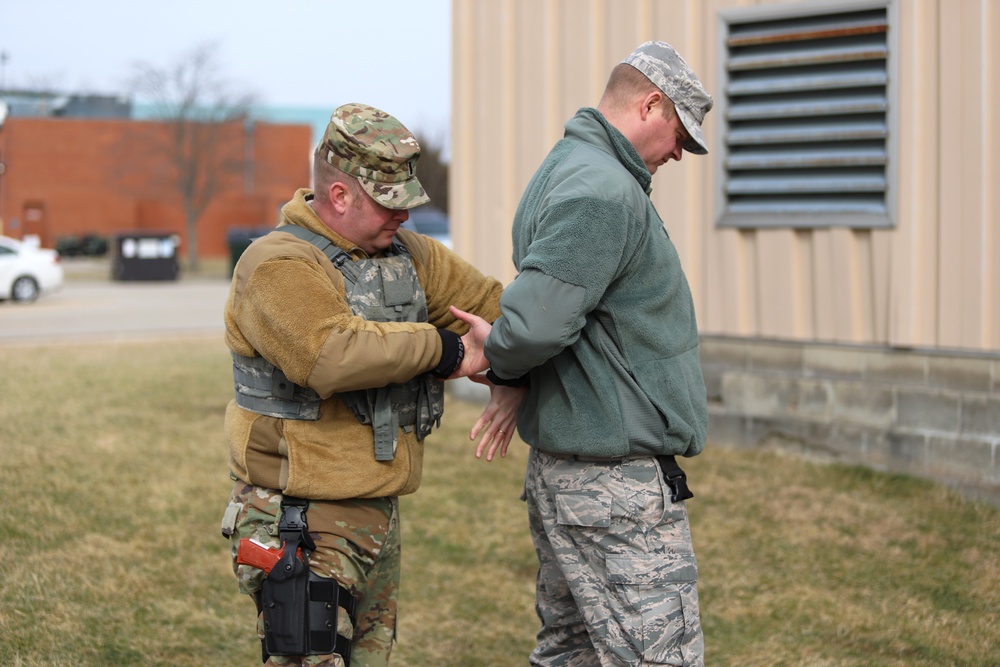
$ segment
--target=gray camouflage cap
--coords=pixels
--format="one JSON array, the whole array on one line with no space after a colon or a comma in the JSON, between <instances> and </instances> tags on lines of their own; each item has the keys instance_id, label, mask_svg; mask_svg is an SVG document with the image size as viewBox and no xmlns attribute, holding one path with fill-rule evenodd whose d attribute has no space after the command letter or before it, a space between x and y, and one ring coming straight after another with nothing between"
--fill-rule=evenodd
<instances>
[{"instance_id":1,"label":"gray camouflage cap","mask_svg":"<svg viewBox=\"0 0 1000 667\"><path fill-rule=\"evenodd\" d=\"M672 46L663 41L650 41L641 45L621 62L637 68L672 101L679 117L692 139L683 146L684 150L696 154L703 155L708 153L707 145L701 126L705 115L713 106L714 102L692 70Z\"/></svg>"},{"instance_id":2,"label":"gray camouflage cap","mask_svg":"<svg viewBox=\"0 0 1000 667\"><path fill-rule=\"evenodd\" d=\"M366 192L381 205L391 209L408 209L431 201L416 176L416 165L420 155L419 144L411 132L390 114L364 104L352 103L338 107L333 113L317 152L332 166L356 177Z\"/></svg>"}]
</instances>

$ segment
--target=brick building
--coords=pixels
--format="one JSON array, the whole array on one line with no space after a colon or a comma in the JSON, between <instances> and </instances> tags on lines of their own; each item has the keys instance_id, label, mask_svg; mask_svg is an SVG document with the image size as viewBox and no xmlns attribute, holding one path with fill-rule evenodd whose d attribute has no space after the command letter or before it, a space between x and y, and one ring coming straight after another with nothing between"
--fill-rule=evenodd
<instances>
[{"instance_id":1,"label":"brick building","mask_svg":"<svg viewBox=\"0 0 1000 667\"><path fill-rule=\"evenodd\" d=\"M105 237L121 231L174 232L181 238L179 256L186 256L187 238L183 201L176 187L168 149L170 127L166 123L115 118L7 117L0 126L0 233L17 238L36 234L45 246L52 247L60 237L94 233ZM227 234L234 228L257 228L275 224L280 205L289 199L296 188L309 186L312 128L305 124L229 123L218 127L218 151L232 154L211 176L217 180L216 194L198 220L198 258L219 258L228 256Z\"/></svg>"}]
</instances>

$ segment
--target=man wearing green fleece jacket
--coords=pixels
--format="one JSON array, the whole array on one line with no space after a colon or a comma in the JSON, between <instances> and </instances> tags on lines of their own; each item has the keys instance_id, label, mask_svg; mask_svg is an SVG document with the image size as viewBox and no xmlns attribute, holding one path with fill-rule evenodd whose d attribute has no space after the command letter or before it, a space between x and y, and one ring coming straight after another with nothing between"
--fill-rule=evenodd
<instances>
[{"instance_id":1,"label":"man wearing green fleece jacket","mask_svg":"<svg viewBox=\"0 0 1000 667\"><path fill-rule=\"evenodd\" d=\"M483 347L492 384L527 388L517 421L520 436L532 447L525 487L531 533L539 560L536 606L542 625L530 665L704 665L704 653L697 594L697 569L684 500L691 496L674 456L694 456L703 449L707 428L706 392L700 366L697 329L692 298L674 246L649 198L652 174L670 159L680 160L683 152L708 153L700 125L713 101L690 68L668 43L644 43L613 70L598 108L583 108L566 125L566 131L531 180L517 210L513 226L514 259L519 275L502 293L499 316ZM469 316L468 323L486 329L486 322Z\"/></svg>"}]
</instances>

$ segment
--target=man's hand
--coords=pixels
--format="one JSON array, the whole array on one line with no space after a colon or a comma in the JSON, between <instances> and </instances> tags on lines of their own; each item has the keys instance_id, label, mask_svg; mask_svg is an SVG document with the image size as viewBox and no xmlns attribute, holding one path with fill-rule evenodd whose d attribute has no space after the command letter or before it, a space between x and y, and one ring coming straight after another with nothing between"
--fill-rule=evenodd
<instances>
[{"instance_id":1,"label":"man's hand","mask_svg":"<svg viewBox=\"0 0 1000 667\"><path fill-rule=\"evenodd\" d=\"M516 422L518 410L527 391L526 387L515 387L495 385L483 375L472 375L469 380L488 386L490 390L490 399L485 409L470 431L470 440L474 440L481 434L481 438L476 450L476 457L481 458L485 450L487 461L492 461L499 447L501 458L506 456L507 450L516 429Z\"/></svg>"},{"instance_id":2,"label":"man's hand","mask_svg":"<svg viewBox=\"0 0 1000 667\"><path fill-rule=\"evenodd\" d=\"M454 306L450 306L451 313L458 319L470 325L470 329L461 339L464 349L464 356L461 363L448 379L473 376L484 371L489 367L489 363L484 354L484 344L492 329L492 325L482 318L459 309Z\"/></svg>"}]
</instances>

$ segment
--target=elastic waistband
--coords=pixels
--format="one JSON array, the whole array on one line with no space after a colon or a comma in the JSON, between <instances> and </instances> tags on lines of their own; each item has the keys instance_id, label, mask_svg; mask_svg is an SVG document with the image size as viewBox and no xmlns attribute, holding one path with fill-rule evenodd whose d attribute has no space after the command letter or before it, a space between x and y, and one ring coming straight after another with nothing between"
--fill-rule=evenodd
<instances>
[{"instance_id":1,"label":"elastic waistband","mask_svg":"<svg viewBox=\"0 0 1000 667\"><path fill-rule=\"evenodd\" d=\"M667 454L658 456L652 455L643 455L616 457L603 457L579 455L554 452L538 449L539 452L548 456L559 459L590 463L619 463L625 461L645 459L653 459L668 458ZM669 455L669 458L673 459L673 455Z\"/></svg>"}]
</instances>

